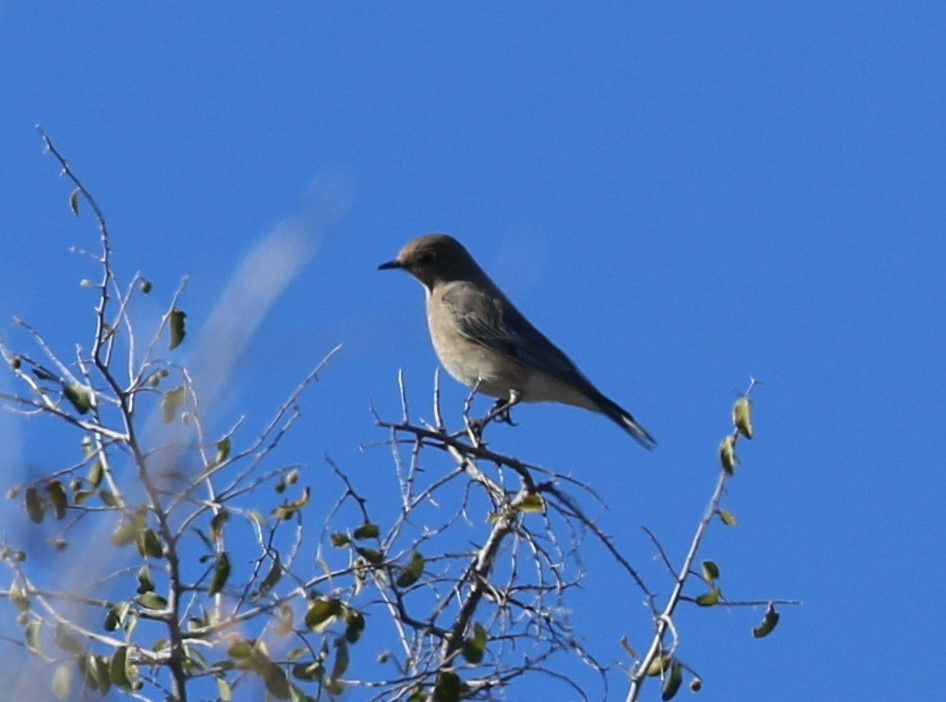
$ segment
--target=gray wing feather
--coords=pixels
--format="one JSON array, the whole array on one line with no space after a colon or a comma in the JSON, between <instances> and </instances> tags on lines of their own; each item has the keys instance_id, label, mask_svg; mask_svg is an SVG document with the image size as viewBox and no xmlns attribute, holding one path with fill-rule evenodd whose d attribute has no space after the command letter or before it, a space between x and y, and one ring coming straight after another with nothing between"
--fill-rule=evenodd
<instances>
[{"instance_id":1,"label":"gray wing feather","mask_svg":"<svg viewBox=\"0 0 946 702\"><path fill-rule=\"evenodd\" d=\"M562 351L540 332L497 290L489 291L477 286L462 284L444 294L442 301L456 321L458 330L471 341L486 347L523 366L537 369L563 381L582 391L598 406L598 410L604 413L646 448L651 449L656 445L655 440L628 412L597 390Z\"/></svg>"},{"instance_id":2,"label":"gray wing feather","mask_svg":"<svg viewBox=\"0 0 946 702\"><path fill-rule=\"evenodd\" d=\"M470 340L487 347L522 365L537 369L568 382L588 388L592 387L571 359L538 330L508 301L473 286L466 285L444 294L443 301L457 321L459 330Z\"/></svg>"}]
</instances>

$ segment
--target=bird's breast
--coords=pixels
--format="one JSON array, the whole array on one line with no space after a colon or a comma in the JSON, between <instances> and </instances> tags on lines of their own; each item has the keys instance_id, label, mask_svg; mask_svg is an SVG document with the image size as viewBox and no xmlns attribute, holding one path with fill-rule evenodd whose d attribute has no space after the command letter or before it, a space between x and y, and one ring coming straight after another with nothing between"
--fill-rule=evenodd
<instances>
[{"instance_id":1,"label":"bird's breast","mask_svg":"<svg viewBox=\"0 0 946 702\"><path fill-rule=\"evenodd\" d=\"M428 297L427 316L431 340L438 358L450 375L463 384L486 395L496 397L508 397L511 389L521 390L524 381L523 370L520 366L484 344L476 342L463 333L456 316L432 294Z\"/></svg>"}]
</instances>

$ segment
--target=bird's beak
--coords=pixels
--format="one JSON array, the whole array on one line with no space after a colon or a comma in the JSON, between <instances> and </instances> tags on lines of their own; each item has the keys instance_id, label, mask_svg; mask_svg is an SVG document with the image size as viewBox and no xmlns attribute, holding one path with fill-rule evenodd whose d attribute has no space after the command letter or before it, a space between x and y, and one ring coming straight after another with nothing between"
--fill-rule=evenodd
<instances>
[{"instance_id":1,"label":"bird's beak","mask_svg":"<svg viewBox=\"0 0 946 702\"><path fill-rule=\"evenodd\" d=\"M385 270L399 268L403 267L401 263L397 259L393 259L393 260L383 263L378 266L378 270Z\"/></svg>"}]
</instances>

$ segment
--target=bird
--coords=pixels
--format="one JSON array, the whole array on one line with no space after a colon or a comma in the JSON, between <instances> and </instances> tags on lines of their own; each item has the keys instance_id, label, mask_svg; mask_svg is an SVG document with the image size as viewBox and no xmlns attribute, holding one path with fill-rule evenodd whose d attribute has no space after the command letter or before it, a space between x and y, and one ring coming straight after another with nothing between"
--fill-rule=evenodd
<instances>
[{"instance_id":1,"label":"bird","mask_svg":"<svg viewBox=\"0 0 946 702\"><path fill-rule=\"evenodd\" d=\"M394 259L378 265L379 270L401 269L413 275L425 288L427 320L432 344L441 363L456 380L480 393L497 398L497 407L504 407L508 418L508 409L520 402L559 402L606 415L647 449L653 449L657 442L631 414L596 388L569 357L527 320L457 239L441 232L417 237L406 244Z\"/></svg>"}]
</instances>

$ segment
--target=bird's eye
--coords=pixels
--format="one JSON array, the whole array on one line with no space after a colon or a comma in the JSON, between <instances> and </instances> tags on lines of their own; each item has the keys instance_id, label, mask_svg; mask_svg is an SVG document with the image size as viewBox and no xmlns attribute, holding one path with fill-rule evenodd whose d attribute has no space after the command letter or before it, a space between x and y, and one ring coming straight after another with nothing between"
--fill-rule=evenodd
<instances>
[{"instance_id":1,"label":"bird's eye","mask_svg":"<svg viewBox=\"0 0 946 702\"><path fill-rule=\"evenodd\" d=\"M420 255L418 259L419 263L426 265L432 263L435 258L434 252L430 251L425 251Z\"/></svg>"}]
</instances>

